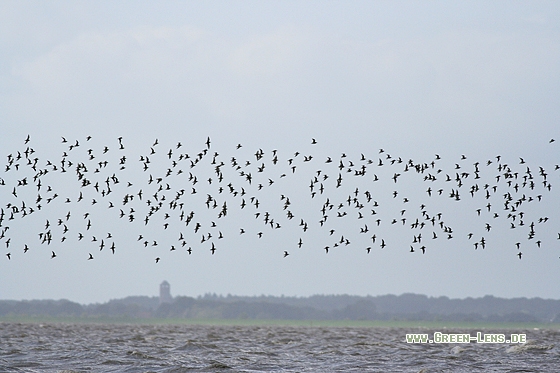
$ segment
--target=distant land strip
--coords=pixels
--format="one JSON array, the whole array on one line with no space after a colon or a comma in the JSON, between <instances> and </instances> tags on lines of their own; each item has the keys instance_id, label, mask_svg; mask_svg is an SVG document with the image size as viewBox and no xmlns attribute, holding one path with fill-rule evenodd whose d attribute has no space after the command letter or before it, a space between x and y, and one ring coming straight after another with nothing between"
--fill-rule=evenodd
<instances>
[{"instance_id":1,"label":"distant land strip","mask_svg":"<svg viewBox=\"0 0 560 373\"><path fill-rule=\"evenodd\" d=\"M369 326L406 327L421 326L476 327L500 325L504 327L515 327L521 325L528 327L552 326L560 323L560 300L536 298L519 298L509 299L487 296L480 298L452 299L445 297L431 297L415 294L371 296L331 295L316 295L308 297L240 296L207 294L197 297L178 296L162 302L159 297L133 296L101 303L84 305L67 300L0 300L0 322L63 322L124 323L222 325L285 325L318 326Z\"/></svg>"}]
</instances>

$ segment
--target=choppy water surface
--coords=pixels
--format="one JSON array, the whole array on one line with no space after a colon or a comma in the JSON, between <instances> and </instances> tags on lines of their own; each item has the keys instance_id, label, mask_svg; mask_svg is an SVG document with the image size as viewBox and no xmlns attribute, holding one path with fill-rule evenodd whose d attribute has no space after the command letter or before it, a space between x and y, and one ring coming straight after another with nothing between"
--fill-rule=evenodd
<instances>
[{"instance_id":1,"label":"choppy water surface","mask_svg":"<svg viewBox=\"0 0 560 373\"><path fill-rule=\"evenodd\" d=\"M558 371L560 367L560 349L555 345L560 339L560 330L536 330L492 331L498 333L526 333L529 341L525 345L502 344L406 344L405 333L432 333L440 330L389 328L295 327L283 326L210 326L182 325L109 325L87 324L34 324L0 323L0 372L302 372L306 371L321 372L374 372L391 371L414 372L469 372L478 371L513 372ZM475 336L476 330L447 330L443 332L469 333Z\"/></svg>"}]
</instances>

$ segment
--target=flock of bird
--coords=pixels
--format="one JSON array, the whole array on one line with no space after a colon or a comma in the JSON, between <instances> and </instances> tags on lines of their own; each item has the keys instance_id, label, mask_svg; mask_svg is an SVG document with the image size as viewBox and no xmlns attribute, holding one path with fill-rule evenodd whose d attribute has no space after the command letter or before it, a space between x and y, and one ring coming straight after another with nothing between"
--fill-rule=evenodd
<instances>
[{"instance_id":1,"label":"flock of bird","mask_svg":"<svg viewBox=\"0 0 560 373\"><path fill-rule=\"evenodd\" d=\"M210 138L194 152L186 152L181 142L165 147L156 139L141 156L131 157L127 152L124 139L120 137L103 146L94 146L91 136L77 140L61 139L62 153L56 161L39 159L28 135L18 149L7 156L0 182L0 243L6 250L6 259L13 260L31 251L46 251L52 260L62 253L62 246L82 242L101 251L119 252L118 233L96 230L96 224L118 221L136 227L141 232L131 245L146 247L165 246L168 251L185 250L190 254L196 250L208 250L211 256L228 247L226 236L232 234L234 224L237 236L251 236L256 240L285 228L294 246L281 248L280 256L287 257L291 251L304 248L317 248L327 254L332 250L353 245L368 254L373 250L391 248L392 235L387 232L397 228L409 232L410 240L405 251L425 254L434 240L453 240L458 232L445 220L442 212L428 210L429 202L436 199L459 202L470 199L479 205L475 208L461 211L479 220L481 224L463 237L475 250L487 248L489 237L500 223L511 230L522 231L524 239L515 238L511 245L520 260L526 248L543 246L546 240L537 233L551 231L548 216L532 217L526 209L545 200L552 187L549 174L544 167L529 167L522 157L510 164L499 156L476 163L462 154L450 171L444 171L442 157L436 154L428 162L416 162L392 156L380 148L372 158L362 154L353 158L345 153L320 159L313 154L296 152L284 156L279 150L245 152L242 143L232 147L233 156L224 156L213 149ZM418 178L422 196L421 203L415 203L413 197L396 188L404 184L410 186L412 177ZM25 237L18 239L11 236L16 224L25 224ZM32 224L26 223L39 214L40 230L30 234ZM309 230L321 235L325 243L318 246L319 239L306 239ZM293 192L301 178L307 181L302 191ZM318 146L316 139L310 139L309 152ZM94 255L89 251L83 259L94 260ZM150 259L157 263L162 259L160 255ZM394 207L394 211L385 211L386 204ZM560 168L557 164L551 172L557 172ZM238 218L245 213L249 218Z\"/></svg>"}]
</instances>

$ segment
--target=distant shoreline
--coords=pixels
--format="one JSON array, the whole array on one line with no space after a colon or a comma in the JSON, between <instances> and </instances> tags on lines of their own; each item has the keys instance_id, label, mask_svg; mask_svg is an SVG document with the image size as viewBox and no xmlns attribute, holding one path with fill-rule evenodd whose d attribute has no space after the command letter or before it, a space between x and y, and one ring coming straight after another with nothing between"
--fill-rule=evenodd
<instances>
[{"instance_id":1,"label":"distant shoreline","mask_svg":"<svg viewBox=\"0 0 560 373\"><path fill-rule=\"evenodd\" d=\"M305 298L264 296L260 297L222 296L209 295L197 298L179 296L163 301L159 297L132 296L99 304L82 305L68 300L0 301L0 321L27 322L51 322L165 324L271 325L305 325L385 327L434 326L440 328L445 326L476 327L497 326L530 327L549 328L560 324L560 300L528 299L504 299L488 296L482 298L452 299L444 297L435 298L414 294L402 294L371 297L318 295Z\"/></svg>"},{"instance_id":2,"label":"distant shoreline","mask_svg":"<svg viewBox=\"0 0 560 373\"><path fill-rule=\"evenodd\" d=\"M61 323L66 324L110 324L125 325L129 324L144 325L181 325L204 326L235 326L272 327L276 326L301 327L332 327L355 328L400 328L405 329L410 328L433 329L551 329L560 329L560 323L508 322L458 322L436 321L391 321L381 320L377 321L371 320L305 320L243 319L212 319L148 318L116 317L76 317L14 316L0 316L0 323L47 324Z\"/></svg>"}]
</instances>

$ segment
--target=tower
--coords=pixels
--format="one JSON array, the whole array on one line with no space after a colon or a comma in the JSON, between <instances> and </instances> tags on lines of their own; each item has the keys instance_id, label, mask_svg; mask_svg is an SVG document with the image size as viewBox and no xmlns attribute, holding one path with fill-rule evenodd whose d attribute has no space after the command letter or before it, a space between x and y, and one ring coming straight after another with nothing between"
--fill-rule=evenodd
<instances>
[{"instance_id":1,"label":"tower","mask_svg":"<svg viewBox=\"0 0 560 373\"><path fill-rule=\"evenodd\" d=\"M160 304L165 303L171 303L173 298L172 297L170 293L170 285L167 281L163 281L160 285L160 289L159 302Z\"/></svg>"}]
</instances>

